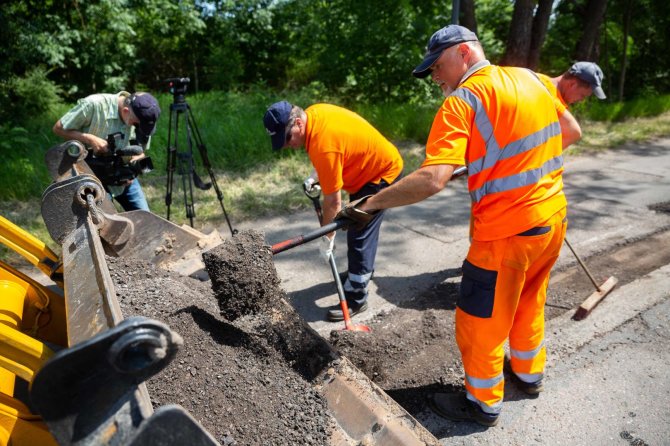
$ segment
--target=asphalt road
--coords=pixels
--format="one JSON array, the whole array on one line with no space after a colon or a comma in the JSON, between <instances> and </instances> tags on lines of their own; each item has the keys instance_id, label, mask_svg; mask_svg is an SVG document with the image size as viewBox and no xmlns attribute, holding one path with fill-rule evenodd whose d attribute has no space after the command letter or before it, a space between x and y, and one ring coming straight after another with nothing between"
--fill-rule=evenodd
<instances>
[{"instance_id":1,"label":"asphalt road","mask_svg":"<svg viewBox=\"0 0 670 446\"><path fill-rule=\"evenodd\" d=\"M446 444L493 444L500 445L559 444L622 445L670 445L670 293L670 266L662 266L655 271L615 290L582 322L571 321L572 310L547 323L548 363L546 390L537 399L527 399L509 384L501 422L497 427L485 430L469 423L451 423L425 411L416 418ZM568 239L582 257L608 250L627 241L640 239L670 227L670 214L656 212L649 207L670 201L670 138L621 148L593 156L566 158L565 189L569 204ZM355 317L355 322L363 323L382 311L387 311L436 283L453 278L467 251L469 201L464 180L457 180L439 194L415 205L389 210L382 228L375 278L370 288L370 311ZM325 335L340 325L322 321L326 308L338 302L330 270L319 257L317 243L310 243L276 255L275 262L278 273L292 303L313 328ZM241 227L265 231L267 242L275 243L316 229L316 216L311 212L301 212L290 216L257 221ZM575 264L574 256L565 247L558 265ZM346 270L342 249L338 265ZM338 242L344 246L344 236L338 233Z\"/></svg>"}]
</instances>

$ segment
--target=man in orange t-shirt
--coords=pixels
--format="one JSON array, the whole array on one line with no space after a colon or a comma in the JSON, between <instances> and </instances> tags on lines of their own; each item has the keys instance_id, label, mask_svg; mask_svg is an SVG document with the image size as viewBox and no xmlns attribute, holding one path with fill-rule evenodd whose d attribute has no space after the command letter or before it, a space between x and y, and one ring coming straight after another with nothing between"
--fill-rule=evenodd
<instances>
[{"instance_id":1,"label":"man in orange t-shirt","mask_svg":"<svg viewBox=\"0 0 670 446\"><path fill-rule=\"evenodd\" d=\"M331 104L316 104L304 109L282 100L269 107L264 117L264 124L271 137L273 150L278 150L285 146L296 149L304 147L315 169L323 195L323 225L330 223L342 207L341 189L348 193L350 200L356 200L364 196L372 195L387 187L400 177L403 167L403 161L397 148L366 120L352 111ZM379 234L383 216L381 211L364 229L348 228L347 235L348 274L343 286L350 313L354 315L367 309L368 284L373 274ZM334 246L335 232L321 238L321 255L328 262ZM337 305L328 310L328 319L332 321L343 320L341 307Z\"/></svg>"},{"instance_id":2,"label":"man in orange t-shirt","mask_svg":"<svg viewBox=\"0 0 670 446\"><path fill-rule=\"evenodd\" d=\"M545 86L549 89L550 93L558 98L563 103L566 108L587 98L593 94L596 97L601 100L607 98L602 88L602 83L604 76L602 71L598 65L592 62L581 61L574 64L564 73L556 77L552 78L544 74L536 73Z\"/></svg>"},{"instance_id":3,"label":"man in orange t-shirt","mask_svg":"<svg viewBox=\"0 0 670 446\"><path fill-rule=\"evenodd\" d=\"M379 210L418 202L442 190L458 166L467 166L472 218L472 242L464 262L460 293L455 314L456 338L463 362L465 392L433 394L430 406L439 415L454 421L474 421L485 426L496 426L503 404L505 343L509 341L512 376L523 391L532 395L542 391L546 356L544 337L544 306L549 273L560 252L566 229L566 202L562 180L563 165L562 148L572 143L577 134L567 131L576 125L574 118L547 90L533 73L523 68L494 66L489 63L475 34L463 26L449 25L435 32L429 41L424 59L412 74L419 78L431 77L446 97L433 122L426 146L426 159L420 168L380 193L345 207L341 215L363 222Z\"/></svg>"}]
</instances>

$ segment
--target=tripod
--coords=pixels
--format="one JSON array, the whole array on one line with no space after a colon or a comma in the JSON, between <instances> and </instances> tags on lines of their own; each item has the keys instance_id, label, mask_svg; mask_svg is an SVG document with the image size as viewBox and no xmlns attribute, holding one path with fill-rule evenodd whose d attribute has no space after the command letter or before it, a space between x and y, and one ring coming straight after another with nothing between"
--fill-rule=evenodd
<instances>
[{"instance_id":1,"label":"tripod","mask_svg":"<svg viewBox=\"0 0 670 446\"><path fill-rule=\"evenodd\" d=\"M170 113L167 146L168 151L167 182L165 201L167 209L167 220L170 220L170 208L172 201L172 196L174 175L175 169L181 177L186 214L192 228L195 215L193 192L193 186L203 190L208 190L213 186L227 223L232 235L236 235L237 231L233 229L223 202L223 195L218 185L208 156L206 147L203 142L190 106L185 99L186 85L190 80L186 78L168 79L173 95L173 102L170 106ZM195 170L195 164L193 154L194 144L197 148L203 165L208 172L211 182L204 183ZM186 132L187 151L180 152L178 148L180 120L183 121Z\"/></svg>"}]
</instances>

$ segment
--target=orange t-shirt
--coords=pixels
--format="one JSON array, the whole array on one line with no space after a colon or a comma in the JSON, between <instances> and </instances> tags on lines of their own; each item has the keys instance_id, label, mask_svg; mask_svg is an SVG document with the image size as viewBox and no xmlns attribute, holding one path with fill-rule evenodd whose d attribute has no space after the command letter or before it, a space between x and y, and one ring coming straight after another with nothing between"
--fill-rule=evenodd
<instances>
[{"instance_id":1,"label":"orange t-shirt","mask_svg":"<svg viewBox=\"0 0 670 446\"><path fill-rule=\"evenodd\" d=\"M568 106L563 99L558 90L556 86L552 82L550 77L544 74L540 73L535 73L542 83L547 89L551 95L559 100L562 107L557 110L559 115L560 116L568 107Z\"/></svg>"},{"instance_id":2,"label":"orange t-shirt","mask_svg":"<svg viewBox=\"0 0 670 446\"><path fill-rule=\"evenodd\" d=\"M312 163L317 172L323 193L330 194L343 189L350 194L355 193L368 183L378 184L382 179L390 184L401 174L403 167L403 161L397 148L366 120L352 111L331 104L315 104L305 110L307 117L305 148Z\"/></svg>"},{"instance_id":3,"label":"orange t-shirt","mask_svg":"<svg viewBox=\"0 0 670 446\"><path fill-rule=\"evenodd\" d=\"M475 240L488 241L500 239L518 234L546 221L567 204L562 188L562 146L558 112L560 105L530 71L521 68L501 67L488 65L473 73L444 101L434 120L426 147L426 158L422 166L441 164L468 165L468 187L472 200L472 236Z\"/></svg>"}]
</instances>

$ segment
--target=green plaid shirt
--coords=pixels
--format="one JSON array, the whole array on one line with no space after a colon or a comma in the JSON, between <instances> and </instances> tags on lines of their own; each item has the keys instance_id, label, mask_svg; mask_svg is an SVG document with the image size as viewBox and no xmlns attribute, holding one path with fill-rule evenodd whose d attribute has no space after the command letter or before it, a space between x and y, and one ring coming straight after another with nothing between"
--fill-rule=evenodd
<instances>
[{"instance_id":1,"label":"green plaid shirt","mask_svg":"<svg viewBox=\"0 0 670 446\"><path fill-rule=\"evenodd\" d=\"M60 120L64 129L69 130L76 130L86 133L92 134L105 140L109 134L120 132L124 135L122 148L128 145L130 140L135 138L135 130L134 126L129 126L124 123L119 114L118 103L119 97L130 97L130 92L122 91L116 94L94 94L82 99L78 100L77 105L64 115ZM145 151L149 146L149 141L145 146Z\"/></svg>"}]
</instances>

